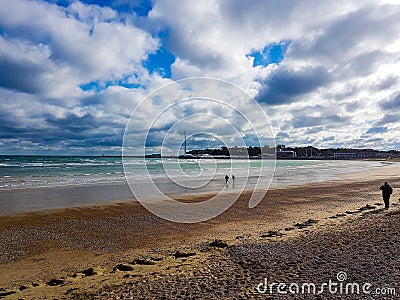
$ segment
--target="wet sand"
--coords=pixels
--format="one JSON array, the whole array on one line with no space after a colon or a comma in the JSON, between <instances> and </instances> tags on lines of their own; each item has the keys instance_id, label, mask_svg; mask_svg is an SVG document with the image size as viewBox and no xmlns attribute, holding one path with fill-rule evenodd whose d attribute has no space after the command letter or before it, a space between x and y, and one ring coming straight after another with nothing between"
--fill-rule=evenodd
<instances>
[{"instance_id":1,"label":"wet sand","mask_svg":"<svg viewBox=\"0 0 400 300\"><path fill-rule=\"evenodd\" d=\"M152 215L137 203L118 203L52 210L1 217L0 222L0 295L12 299L49 299L53 298L98 299L157 299L186 298L209 299L280 298L275 294L257 294L256 286L266 277L275 282L311 282L320 283L330 279L335 280L338 272L346 272L349 279L380 285L392 286L399 281L399 257L396 252L399 247L398 233L400 229L398 199L399 178L387 178L395 190L389 212L382 209L379 187L382 183L382 179L360 180L351 183L340 181L269 190L262 202L254 209L248 209L249 192L244 193L228 211L214 219L196 224L179 224L166 221ZM186 199L184 201L201 201L202 197ZM326 293L321 299L335 299ZM291 297L302 298L301 294Z\"/></svg>"},{"instance_id":2,"label":"wet sand","mask_svg":"<svg viewBox=\"0 0 400 300\"><path fill-rule=\"evenodd\" d=\"M33 188L10 190L0 190L0 216L28 212L59 208L74 207L85 205L89 205L98 204L106 202L108 203L116 201L130 201L133 197L126 182L120 183L95 184L81 185L71 185L40 188Z\"/></svg>"}]
</instances>

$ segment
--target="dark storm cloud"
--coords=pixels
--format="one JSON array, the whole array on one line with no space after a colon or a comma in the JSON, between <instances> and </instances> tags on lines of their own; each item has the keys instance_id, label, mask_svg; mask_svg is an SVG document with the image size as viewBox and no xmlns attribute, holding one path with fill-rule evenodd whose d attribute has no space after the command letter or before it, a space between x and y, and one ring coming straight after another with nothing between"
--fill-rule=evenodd
<instances>
[{"instance_id":1,"label":"dark storm cloud","mask_svg":"<svg viewBox=\"0 0 400 300\"><path fill-rule=\"evenodd\" d=\"M33 116L28 120L22 116L17 116L12 113L14 112L6 111L0 109L0 138L3 143L7 140L20 139L34 142L43 141L47 140L51 136L47 128L43 126L43 121L37 116Z\"/></svg>"},{"instance_id":2,"label":"dark storm cloud","mask_svg":"<svg viewBox=\"0 0 400 300\"><path fill-rule=\"evenodd\" d=\"M69 114L62 118L56 118L53 116L47 116L46 122L54 127L52 130L49 130L54 138L65 141L71 145L82 146L121 146L124 127L107 120L96 118L90 113L80 117L72 114Z\"/></svg>"},{"instance_id":3,"label":"dark storm cloud","mask_svg":"<svg viewBox=\"0 0 400 300\"><path fill-rule=\"evenodd\" d=\"M5 57L0 55L0 87L8 89L21 91L27 93L31 93L35 94L39 93L43 91L43 85L41 77L42 77L46 70L42 65L38 65L27 61L18 61L10 60Z\"/></svg>"},{"instance_id":4,"label":"dark storm cloud","mask_svg":"<svg viewBox=\"0 0 400 300\"><path fill-rule=\"evenodd\" d=\"M163 139L164 136L155 134L151 134L146 136L145 147L149 147L151 148L156 147L160 147L162 145Z\"/></svg>"},{"instance_id":5,"label":"dark storm cloud","mask_svg":"<svg viewBox=\"0 0 400 300\"><path fill-rule=\"evenodd\" d=\"M10 139L22 137L29 138L34 134L37 134L38 136L42 136L46 131L38 129L29 129L16 126L18 125L7 123L9 124L5 124L3 122L1 126L0 124L0 139ZM4 121L0 117L0 122Z\"/></svg>"},{"instance_id":6,"label":"dark storm cloud","mask_svg":"<svg viewBox=\"0 0 400 300\"><path fill-rule=\"evenodd\" d=\"M343 106L338 106L334 111L330 106L318 105L314 105L312 106L308 106L297 109L291 111L292 118L288 120L284 123L284 128L297 129L302 129L302 134L309 135L313 135L321 133L330 129L341 127L351 124L351 117L347 115L345 110Z\"/></svg>"},{"instance_id":7,"label":"dark storm cloud","mask_svg":"<svg viewBox=\"0 0 400 300\"><path fill-rule=\"evenodd\" d=\"M174 126L176 122L170 122L170 123L162 125L163 126L153 126L153 127L149 129L149 134L159 132L164 132L164 134Z\"/></svg>"},{"instance_id":8,"label":"dark storm cloud","mask_svg":"<svg viewBox=\"0 0 400 300\"><path fill-rule=\"evenodd\" d=\"M256 98L257 101L269 105L276 105L289 104L296 101L298 96L301 96L311 92L320 87L326 85L331 78L325 68L319 67L313 68L309 67L307 68L303 68L297 71L285 70L280 69L275 72L263 82L261 82L262 86Z\"/></svg>"},{"instance_id":9,"label":"dark storm cloud","mask_svg":"<svg viewBox=\"0 0 400 300\"><path fill-rule=\"evenodd\" d=\"M96 118L89 114L87 114L81 117L77 116L73 114L69 114L62 118L56 118L50 115L47 116L46 120L48 124L53 125L66 131L73 132L77 133L87 131L99 127L99 123Z\"/></svg>"},{"instance_id":10,"label":"dark storm cloud","mask_svg":"<svg viewBox=\"0 0 400 300\"><path fill-rule=\"evenodd\" d=\"M305 115L303 116L297 116L293 118L292 123L293 127L296 128L311 127L323 125L331 126L334 125L344 125L349 123L350 122L350 118L337 115L331 115L325 115L316 117L314 116L309 116Z\"/></svg>"},{"instance_id":11,"label":"dark storm cloud","mask_svg":"<svg viewBox=\"0 0 400 300\"><path fill-rule=\"evenodd\" d=\"M122 134L116 135L114 134L110 136L110 135L103 134L99 134L97 135L92 135L88 136L84 139L78 140L68 140L68 144L72 146L79 147L121 147L122 143Z\"/></svg>"},{"instance_id":12,"label":"dark storm cloud","mask_svg":"<svg viewBox=\"0 0 400 300\"><path fill-rule=\"evenodd\" d=\"M385 110L386 111L395 111L399 109L400 107L400 93L397 94L390 98L392 99L384 101L380 103L381 108Z\"/></svg>"},{"instance_id":13,"label":"dark storm cloud","mask_svg":"<svg viewBox=\"0 0 400 300\"><path fill-rule=\"evenodd\" d=\"M396 112L392 113L389 113L385 114L383 118L374 124L374 126L383 126L389 124L398 123L400 119L400 113Z\"/></svg>"},{"instance_id":14,"label":"dark storm cloud","mask_svg":"<svg viewBox=\"0 0 400 300\"><path fill-rule=\"evenodd\" d=\"M58 146L69 147L97 148L106 147L120 147L122 144L123 126L113 123L113 121L105 118L97 118L88 113L84 115L80 116L70 113L62 117L57 117L49 113L43 112L43 114L35 116L35 119L16 118L15 116L0 111L0 137L3 143L11 146L14 143L31 143L37 147L48 148L57 148ZM34 126L29 124L37 124Z\"/></svg>"},{"instance_id":15,"label":"dark storm cloud","mask_svg":"<svg viewBox=\"0 0 400 300\"><path fill-rule=\"evenodd\" d=\"M398 83L398 78L393 76L390 76L382 80L373 87L374 89L379 91L380 90L386 90L391 88L396 84Z\"/></svg>"}]
</instances>

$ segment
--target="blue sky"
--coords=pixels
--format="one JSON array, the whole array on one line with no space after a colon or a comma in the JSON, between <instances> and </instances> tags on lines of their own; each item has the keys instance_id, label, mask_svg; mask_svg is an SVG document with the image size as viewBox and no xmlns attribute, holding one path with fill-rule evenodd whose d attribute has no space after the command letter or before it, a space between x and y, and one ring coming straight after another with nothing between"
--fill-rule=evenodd
<instances>
[{"instance_id":1,"label":"blue sky","mask_svg":"<svg viewBox=\"0 0 400 300\"><path fill-rule=\"evenodd\" d=\"M400 67L400 5L394 1L278 1L203 0L199 1L115 0L101 1L45 0L3 0L0 4L0 154L120 154L125 126L136 106L150 93L166 84L188 77L211 77L227 81L244 89L255 99L268 117L277 143L298 146L313 145L317 147L360 147L382 149L400 149L400 76L398 71ZM239 131L247 141L253 140L246 135L246 125L227 115L223 110L209 107L203 103L194 103L182 111L172 111L166 114L163 130L156 130L158 141L176 124L191 114L207 112L242 125ZM210 120L197 121L187 126L200 132L208 132L233 143L238 142L224 126ZM146 118L146 110L151 111L157 106L171 104L164 99L148 102L138 119ZM252 114L245 101L231 100L246 114ZM215 145L215 139L205 138L200 142L203 147ZM188 91L175 91L177 98ZM160 148L155 144L154 151Z\"/></svg>"},{"instance_id":2,"label":"blue sky","mask_svg":"<svg viewBox=\"0 0 400 300\"><path fill-rule=\"evenodd\" d=\"M290 43L291 42L287 41L284 42L271 44L267 46L260 50L255 50L251 52L251 53L247 55L254 58L253 63L253 67L257 66L261 66L265 67L271 64L279 64L284 58L284 56Z\"/></svg>"}]
</instances>

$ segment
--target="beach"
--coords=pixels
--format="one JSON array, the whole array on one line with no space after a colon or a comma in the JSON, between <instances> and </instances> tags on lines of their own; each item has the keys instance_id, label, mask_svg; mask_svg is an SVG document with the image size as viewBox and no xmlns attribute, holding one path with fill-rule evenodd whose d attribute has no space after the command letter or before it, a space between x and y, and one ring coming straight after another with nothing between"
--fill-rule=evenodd
<instances>
[{"instance_id":1,"label":"beach","mask_svg":"<svg viewBox=\"0 0 400 300\"><path fill-rule=\"evenodd\" d=\"M0 300L89 299L206 299L400 299L400 1L266 1L58 0L0 0Z\"/></svg>"},{"instance_id":2,"label":"beach","mask_svg":"<svg viewBox=\"0 0 400 300\"><path fill-rule=\"evenodd\" d=\"M396 160L381 161L367 160L346 161L342 160L252 160L236 159L232 160L222 159L188 159L182 160L169 158L161 159L127 158L124 164L121 157L57 156L0 156L0 216L52 209L134 201L138 199L160 201L160 193L175 197L193 198L201 194L226 193L235 193L239 195L241 191L258 189L265 192L268 188L280 188L321 182L342 180L348 174L359 177L370 174L376 178L379 173L394 174L399 164ZM236 176L235 184L225 185L224 179L225 175Z\"/></svg>"},{"instance_id":3,"label":"beach","mask_svg":"<svg viewBox=\"0 0 400 300\"><path fill-rule=\"evenodd\" d=\"M307 294L280 294L275 290L263 291L265 281L277 283L313 283L317 285L337 278L339 271L346 274L346 282L370 283L375 292L376 287L397 288L400 262L396 252L400 245L398 238L400 207L398 203L400 183L397 168L387 168L378 172L346 174L341 180L270 189L259 205L253 209L247 208L251 191L243 192L233 206L216 218L196 224L182 224L166 221L153 215L136 202L126 201L66 208L52 209L2 216L0 220L1 256L0 296L12 299L213 299L236 299L259 298L263 299L310 298ZM383 210L379 187L387 179L394 189L390 210ZM315 299L369 299L370 295L331 294L326 290ZM187 198L183 195L181 201L202 201L205 195ZM374 295L375 299L396 299L395 295Z\"/></svg>"}]
</instances>

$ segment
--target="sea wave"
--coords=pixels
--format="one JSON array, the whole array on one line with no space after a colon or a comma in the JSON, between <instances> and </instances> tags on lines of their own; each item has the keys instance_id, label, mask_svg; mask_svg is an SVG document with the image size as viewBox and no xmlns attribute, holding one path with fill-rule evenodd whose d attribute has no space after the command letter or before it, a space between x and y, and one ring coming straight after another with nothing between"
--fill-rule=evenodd
<instances>
[{"instance_id":1,"label":"sea wave","mask_svg":"<svg viewBox=\"0 0 400 300\"><path fill-rule=\"evenodd\" d=\"M265 160L220 160L216 161L212 159L197 160L195 159L181 160L169 158L165 159L154 159L132 158L126 159L124 169L120 158L91 157L4 157L0 157L0 190L6 190L71 185L80 185L119 182L126 181L125 174L138 182L151 179L185 178L204 180L211 176L223 180L225 174L229 176L234 175L239 180L253 179L259 177L261 168L267 171L260 175L264 176L273 173L273 185L277 186L308 182L317 182L334 179L340 174L354 172L362 172L373 168L377 168L387 165L377 161L354 161L278 160L275 167L273 161ZM261 180L268 180L267 177Z\"/></svg>"}]
</instances>

